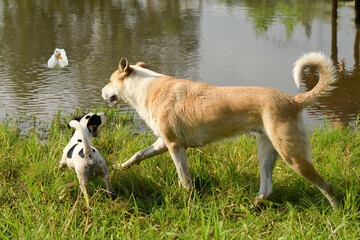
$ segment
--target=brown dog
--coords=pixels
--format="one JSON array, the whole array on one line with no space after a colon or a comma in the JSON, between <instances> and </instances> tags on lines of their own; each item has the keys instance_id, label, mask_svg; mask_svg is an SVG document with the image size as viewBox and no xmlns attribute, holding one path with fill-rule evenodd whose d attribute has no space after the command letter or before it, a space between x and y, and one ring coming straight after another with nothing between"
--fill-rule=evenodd
<instances>
[{"instance_id":1,"label":"brown dog","mask_svg":"<svg viewBox=\"0 0 360 240\"><path fill-rule=\"evenodd\" d=\"M240 134L252 132L258 133L258 155L261 181L258 199L267 199L272 193L272 174L275 162L278 154L287 162L292 169L319 188L334 208L338 207L332 185L321 177L314 168L311 159L309 139L301 115L303 109L312 104L319 98L330 93L333 88L332 85L337 81L336 70L330 59L319 53L308 53L296 62L294 70L295 83L299 86L302 73L308 66L317 66L320 77L318 84L310 91L292 96L275 89L262 87L220 87L198 82L170 77L146 69L142 62L131 66L125 57L120 58L119 69L112 74L109 83L102 90L102 97L112 104L117 104L123 100L131 104L159 138L153 145L138 152L120 166L128 167L147 158L169 151L174 162L181 182L188 190L193 188L186 155L186 148L201 146L228 137L232 137Z\"/></svg>"}]
</instances>

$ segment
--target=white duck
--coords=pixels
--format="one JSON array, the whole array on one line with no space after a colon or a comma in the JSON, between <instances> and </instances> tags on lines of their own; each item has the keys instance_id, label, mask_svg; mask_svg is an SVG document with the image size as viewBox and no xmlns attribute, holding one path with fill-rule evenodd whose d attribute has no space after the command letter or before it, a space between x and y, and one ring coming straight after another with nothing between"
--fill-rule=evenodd
<instances>
[{"instance_id":1,"label":"white duck","mask_svg":"<svg viewBox=\"0 0 360 240\"><path fill-rule=\"evenodd\" d=\"M56 48L54 52L54 53L49 60L48 59L47 66L50 68L62 68L68 65L68 62L65 50L64 49L60 49Z\"/></svg>"}]
</instances>

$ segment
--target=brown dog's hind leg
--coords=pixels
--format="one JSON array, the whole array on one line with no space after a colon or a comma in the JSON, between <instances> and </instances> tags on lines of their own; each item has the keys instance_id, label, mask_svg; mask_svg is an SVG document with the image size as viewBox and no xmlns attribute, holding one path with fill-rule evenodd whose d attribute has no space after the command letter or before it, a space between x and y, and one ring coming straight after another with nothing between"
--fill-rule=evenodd
<instances>
[{"instance_id":1,"label":"brown dog's hind leg","mask_svg":"<svg viewBox=\"0 0 360 240\"><path fill-rule=\"evenodd\" d=\"M259 199L266 199L273 193L272 180L272 176L273 170L278 154L274 148L271 142L267 136L263 134L259 134L257 138L257 154L259 162L260 174L260 188L259 193L257 197Z\"/></svg>"},{"instance_id":2,"label":"brown dog's hind leg","mask_svg":"<svg viewBox=\"0 0 360 240\"><path fill-rule=\"evenodd\" d=\"M289 165L293 170L319 188L320 190L329 201L334 209L338 209L338 205L332 185L323 179L315 169L311 161L310 150L310 142L305 129L302 125L302 122L278 121L274 125L268 124L266 130L267 134L280 155Z\"/></svg>"}]
</instances>

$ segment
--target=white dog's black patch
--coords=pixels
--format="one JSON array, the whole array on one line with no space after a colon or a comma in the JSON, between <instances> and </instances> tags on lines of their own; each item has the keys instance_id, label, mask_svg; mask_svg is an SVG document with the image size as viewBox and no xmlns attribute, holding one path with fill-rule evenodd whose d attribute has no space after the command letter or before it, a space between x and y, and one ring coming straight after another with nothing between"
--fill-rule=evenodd
<instances>
[{"instance_id":1,"label":"white dog's black patch","mask_svg":"<svg viewBox=\"0 0 360 240\"><path fill-rule=\"evenodd\" d=\"M70 148L70 149L67 153L67 158L70 158L71 160L73 153L73 152L75 148L78 144L75 144L74 146Z\"/></svg>"},{"instance_id":2,"label":"white dog's black patch","mask_svg":"<svg viewBox=\"0 0 360 240\"><path fill-rule=\"evenodd\" d=\"M96 137L98 133L97 131L99 127L102 123L101 117L95 114L93 115L84 114L86 115L84 115L80 117L75 118L75 120L79 121L80 123L83 118L84 118L87 120L88 120L86 125L88 129L93 137ZM69 124L68 127L70 128Z\"/></svg>"},{"instance_id":3,"label":"white dog's black patch","mask_svg":"<svg viewBox=\"0 0 360 240\"><path fill-rule=\"evenodd\" d=\"M83 148L79 151L78 155L82 158L86 157L85 156L84 153ZM95 153L95 149L93 147L92 149L93 153Z\"/></svg>"}]
</instances>

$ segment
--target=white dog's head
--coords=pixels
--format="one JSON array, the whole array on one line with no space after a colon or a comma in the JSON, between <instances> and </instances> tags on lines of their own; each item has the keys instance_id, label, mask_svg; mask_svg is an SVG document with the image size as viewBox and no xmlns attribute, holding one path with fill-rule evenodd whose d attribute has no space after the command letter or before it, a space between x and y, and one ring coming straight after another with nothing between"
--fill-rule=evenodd
<instances>
[{"instance_id":1,"label":"white dog's head","mask_svg":"<svg viewBox=\"0 0 360 240\"><path fill-rule=\"evenodd\" d=\"M83 127L88 129L92 137L97 137L99 127L106 123L106 118L105 113L100 113L96 114L92 113L89 113L74 119L75 120L80 122L80 123Z\"/></svg>"},{"instance_id":2,"label":"white dog's head","mask_svg":"<svg viewBox=\"0 0 360 240\"><path fill-rule=\"evenodd\" d=\"M112 105L116 105L124 101L123 87L125 78L127 77L135 71L137 67L146 68L147 68L145 64L146 63L140 62L138 63L134 66L130 66L129 62L125 56L123 56L120 60L118 69L112 74L110 78L110 82L102 89L102 97Z\"/></svg>"}]
</instances>

